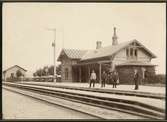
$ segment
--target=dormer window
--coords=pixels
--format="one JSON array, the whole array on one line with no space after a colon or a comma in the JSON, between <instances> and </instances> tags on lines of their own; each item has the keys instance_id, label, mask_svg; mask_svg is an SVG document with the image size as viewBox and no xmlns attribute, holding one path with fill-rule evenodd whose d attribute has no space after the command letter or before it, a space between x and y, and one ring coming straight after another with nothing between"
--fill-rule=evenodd
<instances>
[{"instance_id":1,"label":"dormer window","mask_svg":"<svg viewBox=\"0 0 167 122\"><path fill-rule=\"evenodd\" d=\"M127 47L126 52L127 59L136 59L138 54L137 51L137 49L135 48L128 48Z\"/></svg>"},{"instance_id":2,"label":"dormer window","mask_svg":"<svg viewBox=\"0 0 167 122\"><path fill-rule=\"evenodd\" d=\"M133 54L133 48L130 48L130 55L132 58Z\"/></svg>"},{"instance_id":3,"label":"dormer window","mask_svg":"<svg viewBox=\"0 0 167 122\"><path fill-rule=\"evenodd\" d=\"M137 57L137 49L135 49L135 57Z\"/></svg>"},{"instance_id":4,"label":"dormer window","mask_svg":"<svg viewBox=\"0 0 167 122\"><path fill-rule=\"evenodd\" d=\"M127 47L126 52L126 56L129 57L129 49Z\"/></svg>"}]
</instances>

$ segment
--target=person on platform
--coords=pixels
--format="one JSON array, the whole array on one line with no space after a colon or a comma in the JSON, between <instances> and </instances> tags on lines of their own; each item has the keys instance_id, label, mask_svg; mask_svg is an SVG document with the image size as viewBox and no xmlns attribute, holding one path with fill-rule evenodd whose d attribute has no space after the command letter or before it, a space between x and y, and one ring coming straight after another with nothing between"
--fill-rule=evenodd
<instances>
[{"instance_id":1,"label":"person on platform","mask_svg":"<svg viewBox=\"0 0 167 122\"><path fill-rule=\"evenodd\" d=\"M105 87L105 86L107 79L107 75L105 71L103 71L102 76L102 78L101 87Z\"/></svg>"},{"instance_id":2,"label":"person on platform","mask_svg":"<svg viewBox=\"0 0 167 122\"><path fill-rule=\"evenodd\" d=\"M108 75L108 78L109 84L113 84L113 80L112 75L113 75L111 71L110 71Z\"/></svg>"},{"instance_id":3,"label":"person on platform","mask_svg":"<svg viewBox=\"0 0 167 122\"><path fill-rule=\"evenodd\" d=\"M117 78L116 85L119 85L120 81L119 83L119 77L118 72L116 72Z\"/></svg>"},{"instance_id":4,"label":"person on platform","mask_svg":"<svg viewBox=\"0 0 167 122\"><path fill-rule=\"evenodd\" d=\"M94 70L93 69L90 77L90 86L89 86L91 89L91 85L93 82L93 87L95 87L96 78L96 74Z\"/></svg>"},{"instance_id":5,"label":"person on platform","mask_svg":"<svg viewBox=\"0 0 167 122\"><path fill-rule=\"evenodd\" d=\"M116 71L114 71L113 74L112 79L113 77L113 88L116 88L118 81L119 80L118 75Z\"/></svg>"},{"instance_id":6,"label":"person on platform","mask_svg":"<svg viewBox=\"0 0 167 122\"><path fill-rule=\"evenodd\" d=\"M138 90L139 88L139 77L138 70L136 68L134 71L134 80L135 86L134 90Z\"/></svg>"}]
</instances>

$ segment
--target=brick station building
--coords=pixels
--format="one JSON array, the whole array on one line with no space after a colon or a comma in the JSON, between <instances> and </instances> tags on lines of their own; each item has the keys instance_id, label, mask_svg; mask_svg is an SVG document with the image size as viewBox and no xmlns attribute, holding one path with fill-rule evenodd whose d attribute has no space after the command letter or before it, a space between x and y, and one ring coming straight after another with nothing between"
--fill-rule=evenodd
<instances>
[{"instance_id":1,"label":"brick station building","mask_svg":"<svg viewBox=\"0 0 167 122\"><path fill-rule=\"evenodd\" d=\"M103 70L106 70L107 72L116 70L118 73L120 81L120 83L123 83L132 82L133 79L134 69L138 69L139 73L140 79L144 78L146 72L151 75L155 75L155 67L156 65L151 64L151 59L156 57L152 52L143 45L137 40L133 40L122 43L118 43L116 32L116 28L114 28L114 33L112 39L112 45L104 47L102 47L102 42L97 40L96 45L96 49L94 50L89 50L67 49L62 49L62 50L58 58L58 61L60 61L62 65L62 73L61 71L62 82L66 81L71 82L88 82L89 80L90 74L92 70L96 70L95 71L97 75L98 82L101 82L101 75Z\"/></svg>"}]
</instances>

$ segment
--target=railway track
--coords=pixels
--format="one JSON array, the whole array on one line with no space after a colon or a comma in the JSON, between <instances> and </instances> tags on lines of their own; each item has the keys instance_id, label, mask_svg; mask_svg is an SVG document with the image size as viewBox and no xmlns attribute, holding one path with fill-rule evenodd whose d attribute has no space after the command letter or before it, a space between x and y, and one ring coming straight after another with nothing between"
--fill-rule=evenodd
<instances>
[{"instance_id":1,"label":"railway track","mask_svg":"<svg viewBox=\"0 0 167 122\"><path fill-rule=\"evenodd\" d=\"M129 91L115 90L111 89L113 90L104 89L94 88L93 89L81 87L76 87L66 86L56 85L52 85L46 84L48 85L42 84L28 83L29 82L25 83L27 82L23 83L18 83L21 84L26 84L33 85L42 86L56 88L70 89L74 90L87 91L96 92L103 93L114 94L123 95L132 96L143 97L148 98L161 99L165 99L165 95L161 94L154 93L142 92Z\"/></svg>"},{"instance_id":2,"label":"railway track","mask_svg":"<svg viewBox=\"0 0 167 122\"><path fill-rule=\"evenodd\" d=\"M164 110L160 108L155 107L147 104L144 104L140 102L136 101L132 101L119 98L120 99L104 97L100 96L96 96L84 94L67 92L68 91L62 91L54 89L49 89L48 87L44 87L32 85L19 84L13 83L3 83L3 85L11 87L19 88L19 89L31 91L40 94L47 95L67 100L74 102L77 102L89 105L107 109L110 110L114 110L142 117L152 119L164 119L165 117Z\"/></svg>"},{"instance_id":3,"label":"railway track","mask_svg":"<svg viewBox=\"0 0 167 122\"><path fill-rule=\"evenodd\" d=\"M69 113L69 114L67 113L66 114L62 115L59 112L58 115L56 115L57 113L55 112L54 108L53 109L54 111L52 111L52 109L50 110L50 112L54 112L55 113L55 117L54 118L52 114L51 115L49 113L46 113L47 115L44 114L42 117L43 119L60 119L61 118L62 119L62 116L64 116L63 119L66 119L69 118L69 119L74 119L74 116L76 116L76 118L79 118L79 119L87 119L87 118L90 118L90 119L104 119L104 118L102 118L101 116L97 116L95 114L90 114L89 112L80 111L81 110L75 109L75 107L73 108L73 107L68 107L68 105L64 105L64 102L62 102L62 100L58 100L56 99L56 100L52 100L51 97L45 96L44 95L39 95L40 94L33 93L25 90L21 90L16 88L6 87L3 86L3 88L5 91L3 91L4 93L5 91L9 91L9 92L16 93L16 94L22 95L26 97L28 97L36 100L39 101L39 104L41 104L41 103L46 103L46 105L49 105L49 106L52 105L52 107L56 107L55 109L57 109L57 106L59 106L58 109L63 108L63 110L66 109L68 111L68 110L73 110L71 111L73 113L74 110L74 113L81 113L81 118L80 118L80 116L75 115L73 116L72 114L72 118L70 118L70 116L68 115L72 113ZM3 119L13 119L14 118L14 119L17 119L18 116L18 120L20 118L20 116L22 116L22 118L32 118L32 119L39 119L41 115L40 115L41 111L39 109L38 112L40 111L40 113L34 113L34 111L33 111L33 114L31 116L29 114L25 113L25 115L23 115L22 114L20 115L17 113L17 115L14 114L12 117L10 112L9 112L10 116L9 117L7 112L3 114L7 114L3 116ZM27 110L27 108L22 109L24 111L24 109L26 109L25 111L31 111L31 109L33 109L33 106L31 105L31 107L29 108L28 109L30 109L30 110ZM23 105L24 103L27 104L27 103L25 103L25 101L23 101L23 103L19 104L19 107L21 105L25 106ZM15 105L16 110L21 110L20 108L19 109L17 108L18 105ZM46 112L45 109L42 108L42 111ZM66 114L68 114L67 116L69 117L66 118ZM51 118L48 117L49 115L51 116ZM7 100L6 102L10 103ZM84 118L82 118L84 114ZM45 105L45 104L42 104L42 105ZM16 99L15 97L14 99ZM17 102L18 102L18 99ZM40 106L43 107L43 106ZM57 111L60 112L60 111ZM54 98L55 99L55 98ZM4 101L5 101L5 100ZM13 103L12 103L13 104ZM45 107L45 106L44 106ZM13 109L13 108L12 108ZM48 111L49 112L49 111ZM35 115L34 115L35 114ZM45 118L46 117L46 118Z\"/></svg>"}]
</instances>

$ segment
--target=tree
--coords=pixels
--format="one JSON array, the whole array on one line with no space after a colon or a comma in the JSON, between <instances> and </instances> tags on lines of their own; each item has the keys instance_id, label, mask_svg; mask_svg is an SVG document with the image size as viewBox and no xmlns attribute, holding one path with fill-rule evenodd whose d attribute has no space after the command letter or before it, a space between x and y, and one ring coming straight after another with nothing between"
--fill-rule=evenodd
<instances>
[{"instance_id":1,"label":"tree","mask_svg":"<svg viewBox=\"0 0 167 122\"><path fill-rule=\"evenodd\" d=\"M44 66L44 69L47 76L49 73L48 69L49 70L48 66L47 65L45 68Z\"/></svg>"},{"instance_id":2,"label":"tree","mask_svg":"<svg viewBox=\"0 0 167 122\"><path fill-rule=\"evenodd\" d=\"M54 75L54 67L52 64L51 66L47 67L49 66L42 67L44 68L38 69L35 73L34 71L33 76L41 76ZM61 73L61 65L58 65L56 68L56 74L60 75Z\"/></svg>"},{"instance_id":3,"label":"tree","mask_svg":"<svg viewBox=\"0 0 167 122\"><path fill-rule=\"evenodd\" d=\"M42 75L42 69L40 69L36 71L37 76L41 77Z\"/></svg>"},{"instance_id":4,"label":"tree","mask_svg":"<svg viewBox=\"0 0 167 122\"><path fill-rule=\"evenodd\" d=\"M42 70L42 75L47 76L49 74L48 71L48 66L45 66Z\"/></svg>"},{"instance_id":5,"label":"tree","mask_svg":"<svg viewBox=\"0 0 167 122\"><path fill-rule=\"evenodd\" d=\"M50 75L54 75L54 66L53 65L49 67L48 70L48 74ZM56 66L56 74L60 75L61 73L61 65L57 65L59 66Z\"/></svg>"},{"instance_id":6,"label":"tree","mask_svg":"<svg viewBox=\"0 0 167 122\"><path fill-rule=\"evenodd\" d=\"M53 65L49 67L48 70L48 74L50 75L54 75L54 66Z\"/></svg>"},{"instance_id":7,"label":"tree","mask_svg":"<svg viewBox=\"0 0 167 122\"><path fill-rule=\"evenodd\" d=\"M36 71L34 74L33 72L33 76L36 77L37 76Z\"/></svg>"},{"instance_id":8,"label":"tree","mask_svg":"<svg viewBox=\"0 0 167 122\"><path fill-rule=\"evenodd\" d=\"M21 71L19 70L17 70L16 74L17 78L18 78L23 75Z\"/></svg>"},{"instance_id":9,"label":"tree","mask_svg":"<svg viewBox=\"0 0 167 122\"><path fill-rule=\"evenodd\" d=\"M56 74L61 75L61 64L59 64L56 68Z\"/></svg>"}]
</instances>

